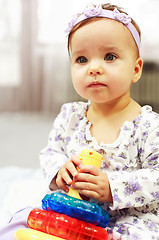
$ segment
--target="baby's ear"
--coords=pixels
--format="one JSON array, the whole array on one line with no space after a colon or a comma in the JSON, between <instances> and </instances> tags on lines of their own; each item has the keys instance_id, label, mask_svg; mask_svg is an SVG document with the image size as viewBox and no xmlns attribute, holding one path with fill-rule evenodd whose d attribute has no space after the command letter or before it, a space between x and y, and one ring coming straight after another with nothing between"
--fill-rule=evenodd
<instances>
[{"instance_id":1,"label":"baby's ear","mask_svg":"<svg viewBox=\"0 0 159 240\"><path fill-rule=\"evenodd\" d=\"M134 67L134 74L133 83L135 83L140 79L142 72L143 65L143 61L142 58L139 57L136 61Z\"/></svg>"}]
</instances>

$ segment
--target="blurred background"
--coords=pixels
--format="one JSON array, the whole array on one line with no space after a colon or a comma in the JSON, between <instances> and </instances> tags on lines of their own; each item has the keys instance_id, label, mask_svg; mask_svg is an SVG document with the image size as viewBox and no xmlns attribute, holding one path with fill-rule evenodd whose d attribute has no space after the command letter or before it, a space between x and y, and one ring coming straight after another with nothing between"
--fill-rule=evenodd
<instances>
[{"instance_id":1,"label":"blurred background","mask_svg":"<svg viewBox=\"0 0 159 240\"><path fill-rule=\"evenodd\" d=\"M67 23L75 13L81 12L88 3L104 3L107 1L67 0L0 0L0 167L13 165L27 167L35 168L39 167L38 153L47 143L48 135L55 117L59 111L62 104L71 101L80 100L80 98L75 92L72 86L70 73L69 60L67 49L67 34L64 32L67 27ZM142 42L141 55L144 61L144 66L142 78L132 89L132 97L142 105L148 104L152 106L154 111L159 112L159 30L157 30L159 25L159 0L136 0L130 1L124 0L108 1L124 8L135 20L140 25L142 36Z\"/></svg>"}]
</instances>

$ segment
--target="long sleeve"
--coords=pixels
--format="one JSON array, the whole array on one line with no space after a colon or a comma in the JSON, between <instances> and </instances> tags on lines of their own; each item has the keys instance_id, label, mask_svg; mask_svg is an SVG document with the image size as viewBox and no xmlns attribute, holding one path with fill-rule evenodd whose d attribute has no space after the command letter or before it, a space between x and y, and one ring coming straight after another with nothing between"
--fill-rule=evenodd
<instances>
[{"instance_id":1,"label":"long sleeve","mask_svg":"<svg viewBox=\"0 0 159 240\"><path fill-rule=\"evenodd\" d=\"M59 114L55 120L51 131L49 137L48 141L48 145L40 152L40 160L42 171L43 169L44 176L47 181L49 185L52 180L55 176L59 170L65 163L66 161L70 159L72 155L80 155L81 149L88 148L88 144L86 141L85 132L85 128L88 128L87 121L88 121L85 115L89 103L79 102L73 102L71 103L67 103L63 105Z\"/></svg>"},{"instance_id":2,"label":"long sleeve","mask_svg":"<svg viewBox=\"0 0 159 240\"><path fill-rule=\"evenodd\" d=\"M50 183L64 163L68 160L68 158L66 154L65 143L65 138L64 136L67 125L67 121L66 110L65 105L63 105L59 114L55 120L53 126L53 127L50 133L48 141L48 145L40 152L40 162L43 173L46 180L49 186Z\"/></svg>"},{"instance_id":3,"label":"long sleeve","mask_svg":"<svg viewBox=\"0 0 159 240\"><path fill-rule=\"evenodd\" d=\"M138 153L138 159L141 165L140 169L135 169L132 171L115 171L108 173L111 189L113 197L113 204L111 208L112 210L125 208L136 207L134 208L142 207L142 211L148 211L149 205L159 202L159 126L154 127L154 129L149 132L144 131L142 138L142 147L139 148Z\"/></svg>"}]
</instances>

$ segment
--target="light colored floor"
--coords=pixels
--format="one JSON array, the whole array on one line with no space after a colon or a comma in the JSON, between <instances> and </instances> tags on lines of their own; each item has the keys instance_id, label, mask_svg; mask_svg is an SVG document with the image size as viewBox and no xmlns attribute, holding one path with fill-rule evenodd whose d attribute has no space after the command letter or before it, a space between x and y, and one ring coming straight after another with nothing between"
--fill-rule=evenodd
<instances>
[{"instance_id":1,"label":"light colored floor","mask_svg":"<svg viewBox=\"0 0 159 240\"><path fill-rule=\"evenodd\" d=\"M46 146L50 130L51 130L54 118L51 114L23 113L0 113L0 167L9 166L16 166L32 168L39 168L39 153L42 148Z\"/></svg>"}]
</instances>

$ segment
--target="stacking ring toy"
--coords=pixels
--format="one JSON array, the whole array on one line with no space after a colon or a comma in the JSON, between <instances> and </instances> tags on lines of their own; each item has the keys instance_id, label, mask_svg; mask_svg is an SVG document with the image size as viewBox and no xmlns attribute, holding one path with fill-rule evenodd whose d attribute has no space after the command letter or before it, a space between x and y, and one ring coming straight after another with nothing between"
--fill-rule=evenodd
<instances>
[{"instance_id":1,"label":"stacking ring toy","mask_svg":"<svg viewBox=\"0 0 159 240\"><path fill-rule=\"evenodd\" d=\"M30 213L27 220L28 226L33 229L20 229L16 232L15 236L15 240L58 240L62 239L69 240L85 240L83 239L99 240L108 239L108 232L104 229L107 225L109 221L109 215L107 211L106 211L96 204L83 200L79 194L78 190L74 190L70 188L68 195L60 193L56 193L48 194L42 199L42 209L33 209ZM88 150L83 150L80 155L83 165L93 165L100 168L101 163L103 158L100 154L94 151Z\"/></svg>"},{"instance_id":2,"label":"stacking ring toy","mask_svg":"<svg viewBox=\"0 0 159 240\"><path fill-rule=\"evenodd\" d=\"M103 228L75 219L63 214L57 213L52 211L48 211L40 209L33 209L30 213L28 217L28 221L27 222L29 227L46 233L52 235L63 238L63 239L74 240L78 240L76 239L82 240L86 239L97 240L105 240L108 238L108 234L106 230ZM45 240L42 237L41 240Z\"/></svg>"},{"instance_id":3,"label":"stacking ring toy","mask_svg":"<svg viewBox=\"0 0 159 240\"><path fill-rule=\"evenodd\" d=\"M109 216L108 212L104 210L100 207L97 204L82 200L80 196L78 191L76 190L71 189L68 194L68 195L60 193L55 193L49 194L44 197L42 201L42 208L46 210L51 210L56 212L65 214L71 217L76 218L83 221L88 222L101 227L105 228L107 225L109 221ZM101 163L103 158L102 155L95 151L89 150L86 149L81 152L80 157L84 165L93 165L99 168L100 168Z\"/></svg>"}]
</instances>

